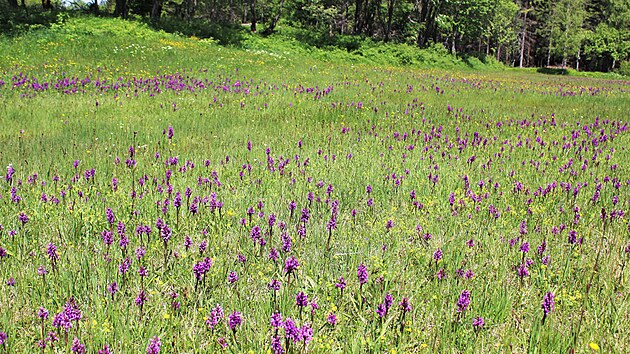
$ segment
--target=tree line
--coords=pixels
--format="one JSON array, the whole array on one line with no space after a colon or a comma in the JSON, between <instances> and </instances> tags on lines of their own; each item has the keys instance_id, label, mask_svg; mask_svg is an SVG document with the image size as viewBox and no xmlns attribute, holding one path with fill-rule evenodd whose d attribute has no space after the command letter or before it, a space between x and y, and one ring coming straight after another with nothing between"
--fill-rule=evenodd
<instances>
[{"instance_id":1,"label":"tree line","mask_svg":"<svg viewBox=\"0 0 630 354\"><path fill-rule=\"evenodd\" d=\"M272 34L281 23L329 38L341 38L345 36L367 37L377 41L412 44L423 48L440 42L454 54L492 57L508 65L523 67L572 67L579 70L611 71L630 59L630 0L107 0L101 6L112 11L113 15L125 18L131 14L145 16L156 23L166 18L184 21L204 20L218 25L246 25L249 30L265 34ZM52 9L51 0L41 0L43 9ZM18 0L8 0L11 7L19 7ZM98 0L94 0L93 7L98 8Z\"/></svg>"}]
</instances>

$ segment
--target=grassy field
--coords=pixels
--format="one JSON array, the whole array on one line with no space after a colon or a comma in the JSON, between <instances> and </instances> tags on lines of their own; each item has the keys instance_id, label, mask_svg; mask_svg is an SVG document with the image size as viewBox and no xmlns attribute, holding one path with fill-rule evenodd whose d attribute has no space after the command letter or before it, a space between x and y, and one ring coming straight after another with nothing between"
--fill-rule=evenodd
<instances>
[{"instance_id":1,"label":"grassy field","mask_svg":"<svg viewBox=\"0 0 630 354\"><path fill-rule=\"evenodd\" d=\"M96 18L62 18L50 28L33 29L15 37L0 37L0 164L7 170L0 183L0 352L12 353L138 353L272 352L307 353L347 352L354 353L462 352L623 353L630 351L630 226L628 218L630 203L629 143L630 81L551 76L506 69L475 71L455 62L452 70L385 65L307 50L294 43L279 43L269 39L250 39L238 48L219 45L213 41L156 32L138 23Z\"/></svg>"}]
</instances>

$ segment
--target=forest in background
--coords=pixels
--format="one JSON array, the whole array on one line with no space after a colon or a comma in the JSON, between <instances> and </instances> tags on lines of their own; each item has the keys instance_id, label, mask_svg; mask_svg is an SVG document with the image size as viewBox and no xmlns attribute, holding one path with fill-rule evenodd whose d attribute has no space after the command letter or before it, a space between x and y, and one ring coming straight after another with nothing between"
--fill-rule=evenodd
<instances>
[{"instance_id":1,"label":"forest in background","mask_svg":"<svg viewBox=\"0 0 630 354\"><path fill-rule=\"evenodd\" d=\"M458 56L472 56L485 60L491 59L512 67L569 68L581 71L630 72L630 0L348 0L110 0L88 4L80 2L60 2L56 0L41 0L41 4L20 0L0 0L0 14L4 19L4 32L10 31L22 22L34 19L33 12L41 16L71 9L125 18L141 18L158 28L198 36L211 36L227 43L233 42L229 37L241 31L249 31L264 35L270 35L282 29L298 40L319 47L336 47L351 51L357 50L366 39L376 42L398 43L425 48L439 46Z\"/></svg>"}]
</instances>

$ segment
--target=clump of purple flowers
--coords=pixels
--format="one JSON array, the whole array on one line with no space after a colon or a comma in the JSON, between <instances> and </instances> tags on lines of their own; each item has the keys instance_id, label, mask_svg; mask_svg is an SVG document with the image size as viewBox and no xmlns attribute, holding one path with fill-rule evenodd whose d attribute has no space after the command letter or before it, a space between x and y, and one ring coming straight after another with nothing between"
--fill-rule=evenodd
<instances>
[{"instance_id":1,"label":"clump of purple flowers","mask_svg":"<svg viewBox=\"0 0 630 354\"><path fill-rule=\"evenodd\" d=\"M235 311L228 315L228 326L233 333L235 334L237 330L238 327L242 325L243 320L241 312Z\"/></svg>"},{"instance_id":2,"label":"clump of purple flowers","mask_svg":"<svg viewBox=\"0 0 630 354\"><path fill-rule=\"evenodd\" d=\"M53 317L53 326L57 328L63 328L67 331L73 327L73 322L77 322L82 319L82 313L73 297L72 296L64 306L60 312Z\"/></svg>"},{"instance_id":3,"label":"clump of purple flowers","mask_svg":"<svg viewBox=\"0 0 630 354\"><path fill-rule=\"evenodd\" d=\"M201 261L197 263L193 266L193 271L196 281L195 286L196 290L200 282L202 282L205 278L205 274L209 271L213 264L212 259L211 259L207 257Z\"/></svg>"},{"instance_id":4,"label":"clump of purple flowers","mask_svg":"<svg viewBox=\"0 0 630 354\"><path fill-rule=\"evenodd\" d=\"M160 350L161 344L160 338L157 336L155 336L151 339L150 340L146 350L147 354L159 354Z\"/></svg>"},{"instance_id":5,"label":"clump of purple flowers","mask_svg":"<svg viewBox=\"0 0 630 354\"><path fill-rule=\"evenodd\" d=\"M439 248L434 252L433 257L436 263L440 261L442 259L443 255L443 251Z\"/></svg>"},{"instance_id":6,"label":"clump of purple flowers","mask_svg":"<svg viewBox=\"0 0 630 354\"><path fill-rule=\"evenodd\" d=\"M85 345L80 342L79 338L75 337L73 341L73 343L71 349L73 353L82 354L86 353L86 349Z\"/></svg>"},{"instance_id":7,"label":"clump of purple flowers","mask_svg":"<svg viewBox=\"0 0 630 354\"><path fill-rule=\"evenodd\" d=\"M363 284L367 283L368 279L368 274L367 267L362 263L358 266L357 271L357 276L360 286L361 289L363 285Z\"/></svg>"},{"instance_id":8,"label":"clump of purple flowers","mask_svg":"<svg viewBox=\"0 0 630 354\"><path fill-rule=\"evenodd\" d=\"M376 312L380 319L387 317L388 312L392 305L394 300L392 295L389 293L387 293L384 298L384 299L383 303L379 304L376 310Z\"/></svg>"},{"instance_id":9,"label":"clump of purple flowers","mask_svg":"<svg viewBox=\"0 0 630 354\"><path fill-rule=\"evenodd\" d=\"M288 280L292 274L295 276L295 272L298 268L300 265L298 261L294 256L290 256L287 260L286 258L284 271L287 276Z\"/></svg>"},{"instance_id":10,"label":"clump of purple flowers","mask_svg":"<svg viewBox=\"0 0 630 354\"><path fill-rule=\"evenodd\" d=\"M340 289L342 293L346 286L347 285L345 280L343 276L340 276L338 279L336 284L335 285L336 288Z\"/></svg>"},{"instance_id":11,"label":"clump of purple flowers","mask_svg":"<svg viewBox=\"0 0 630 354\"><path fill-rule=\"evenodd\" d=\"M228 283L232 284L237 282L239 278L238 279L238 274L234 271L230 271L230 273L228 275Z\"/></svg>"},{"instance_id":12,"label":"clump of purple flowers","mask_svg":"<svg viewBox=\"0 0 630 354\"><path fill-rule=\"evenodd\" d=\"M464 313L468 308L470 304L470 298L471 294L469 290L463 290L460 295L458 299L457 305L457 309L456 309L458 313Z\"/></svg>"},{"instance_id":13,"label":"clump of purple flowers","mask_svg":"<svg viewBox=\"0 0 630 354\"><path fill-rule=\"evenodd\" d=\"M474 317L472 321L473 328L476 330L480 330L484 328L485 324L484 319L481 317Z\"/></svg>"},{"instance_id":14,"label":"clump of purple flowers","mask_svg":"<svg viewBox=\"0 0 630 354\"><path fill-rule=\"evenodd\" d=\"M206 320L206 325L213 331L214 331L217 325L221 322L224 317L224 312L221 306L220 305L216 305L211 311L207 319Z\"/></svg>"},{"instance_id":15,"label":"clump of purple flowers","mask_svg":"<svg viewBox=\"0 0 630 354\"><path fill-rule=\"evenodd\" d=\"M331 311L327 317L327 323L334 327L337 324L338 320L336 315L332 312Z\"/></svg>"},{"instance_id":16,"label":"clump of purple flowers","mask_svg":"<svg viewBox=\"0 0 630 354\"><path fill-rule=\"evenodd\" d=\"M548 292L544 295L543 299L541 307L542 307L543 313L543 318L542 320L543 324L550 313L554 311L555 305L555 296L552 292Z\"/></svg>"}]
</instances>

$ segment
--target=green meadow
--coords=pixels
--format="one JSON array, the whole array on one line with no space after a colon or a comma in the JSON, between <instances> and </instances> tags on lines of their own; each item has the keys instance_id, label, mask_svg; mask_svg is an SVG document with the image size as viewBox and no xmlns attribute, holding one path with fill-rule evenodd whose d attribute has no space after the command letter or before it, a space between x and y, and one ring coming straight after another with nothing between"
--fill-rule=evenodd
<instances>
[{"instance_id":1,"label":"green meadow","mask_svg":"<svg viewBox=\"0 0 630 354\"><path fill-rule=\"evenodd\" d=\"M314 48L279 36L248 35L236 45L153 30L140 22L61 15L51 27L35 26L12 35L0 36L0 281L0 353L250 353L504 353L630 352L630 189L629 78L611 74L596 78L548 75L453 57L436 49L421 50L398 45L375 46L361 54Z\"/></svg>"}]
</instances>

